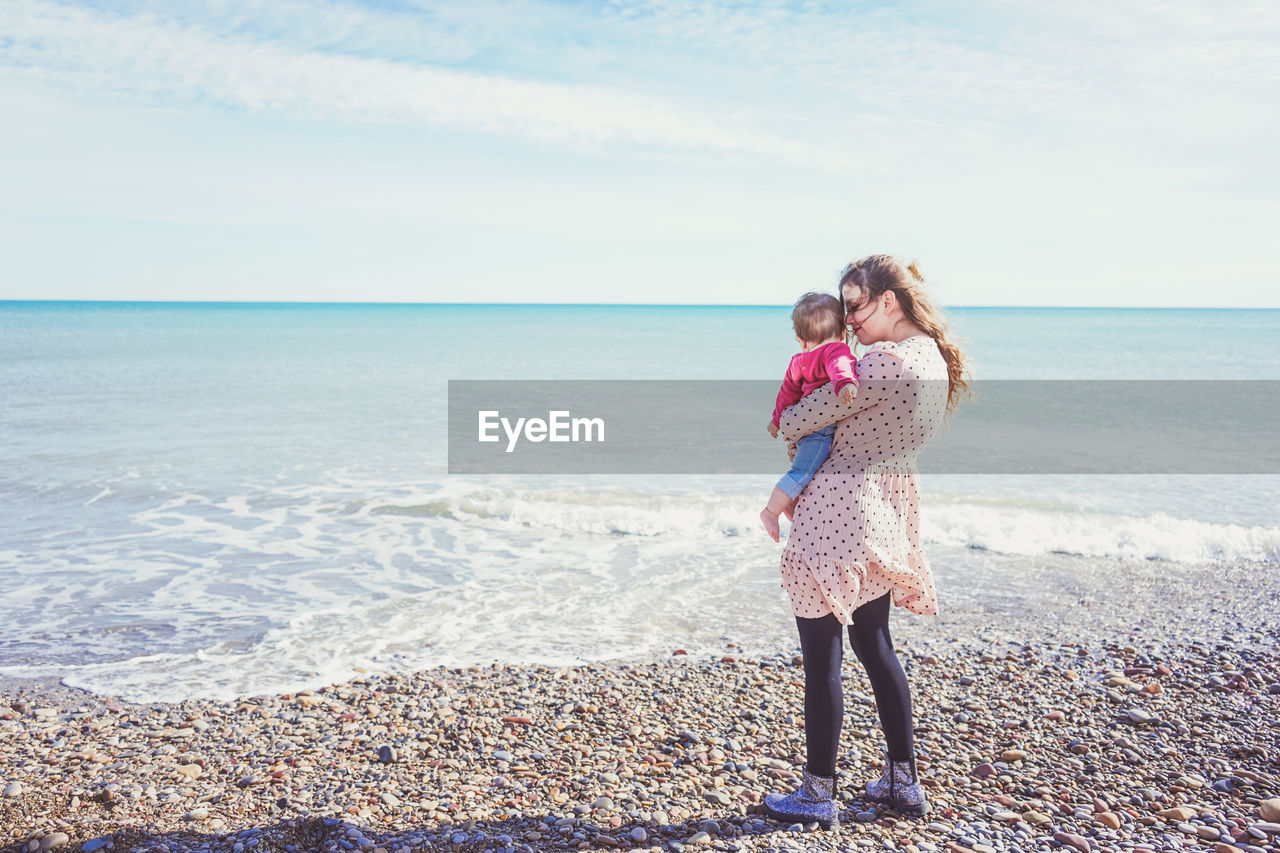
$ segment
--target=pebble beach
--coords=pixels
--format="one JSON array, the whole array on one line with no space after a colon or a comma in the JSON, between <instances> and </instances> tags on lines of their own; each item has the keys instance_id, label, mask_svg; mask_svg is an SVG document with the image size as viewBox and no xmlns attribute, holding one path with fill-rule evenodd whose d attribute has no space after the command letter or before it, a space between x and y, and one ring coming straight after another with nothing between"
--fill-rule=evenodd
<instances>
[{"instance_id":1,"label":"pebble beach","mask_svg":"<svg viewBox=\"0 0 1280 853\"><path fill-rule=\"evenodd\" d=\"M302 693L140 705L44 682L0 680L0 851L216 851L605 850L832 851L836 850L971 851L1280 851L1280 580L1250 564L1207 565L1173 574L1152 563L1128 577L1124 596L1069 585L1035 609L962 607L926 620L898 610L890 623L913 693L919 771L933 808L925 817L907 818L861 799L862 786L879 775L881 737L869 684L850 651L845 660L846 711L836 783L843 812L838 830L775 823L759 811L764 793L795 787L804 758L802 671L798 647L750 658L728 642L723 655L694 657L675 648L662 660L598 662L566 667L491 665L397 673L353 673L352 680Z\"/></svg>"}]
</instances>

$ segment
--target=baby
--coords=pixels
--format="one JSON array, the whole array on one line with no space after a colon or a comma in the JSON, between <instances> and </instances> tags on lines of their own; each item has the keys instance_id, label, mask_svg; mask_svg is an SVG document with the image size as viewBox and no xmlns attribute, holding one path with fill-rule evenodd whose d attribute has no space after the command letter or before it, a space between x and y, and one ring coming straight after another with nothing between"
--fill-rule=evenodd
<instances>
[{"instance_id":1,"label":"baby","mask_svg":"<svg viewBox=\"0 0 1280 853\"><path fill-rule=\"evenodd\" d=\"M842 305L834 295L811 292L801 297L795 304L792 314L793 328L803 351L792 356L779 392L768 431L777 438L781 412L830 380L840 401L845 404L851 403L858 391L854 357L843 338L844 324ZM785 513L790 519L796 499L828 455L836 426L832 424L798 440L792 466L777 483L760 518L766 530L775 542L779 541L779 513Z\"/></svg>"}]
</instances>

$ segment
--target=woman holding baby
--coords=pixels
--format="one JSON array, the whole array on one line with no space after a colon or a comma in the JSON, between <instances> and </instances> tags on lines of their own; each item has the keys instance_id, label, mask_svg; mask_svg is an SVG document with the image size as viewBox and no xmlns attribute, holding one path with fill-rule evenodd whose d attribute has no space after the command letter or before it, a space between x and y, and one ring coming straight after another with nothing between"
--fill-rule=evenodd
<instances>
[{"instance_id":1,"label":"woman holding baby","mask_svg":"<svg viewBox=\"0 0 1280 853\"><path fill-rule=\"evenodd\" d=\"M799 630L805 674L804 705L807 757L800 787L789 795L769 793L763 803L766 814L783 821L838 826L835 769L843 712L841 677L844 629L871 682L886 743L882 777L865 785L865 798L912 816L930 811L916 769L910 692L887 626L892 604L924 616L938 613L932 574L919 540L919 503L916 458L965 391L965 356L951 340L943 316L925 292L919 268L887 255L872 255L846 266L838 281L845 330L867 349L853 365L853 376L844 375L843 362L829 361L839 381L804 387L797 401L777 414L776 429L791 445L813 433L828 433L829 449L795 496L795 478L784 478L762 517L772 536L778 511L792 514L792 528L781 558L782 578ZM814 333L828 340L813 342L838 354L828 330Z\"/></svg>"}]
</instances>

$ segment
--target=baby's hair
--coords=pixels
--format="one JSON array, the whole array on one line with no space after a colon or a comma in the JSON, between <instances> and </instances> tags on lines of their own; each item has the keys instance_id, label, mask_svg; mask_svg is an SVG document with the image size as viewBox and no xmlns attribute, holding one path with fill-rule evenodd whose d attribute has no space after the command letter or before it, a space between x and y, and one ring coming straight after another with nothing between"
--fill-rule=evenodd
<instances>
[{"instance_id":1,"label":"baby's hair","mask_svg":"<svg viewBox=\"0 0 1280 853\"><path fill-rule=\"evenodd\" d=\"M812 291L805 294L795 303L792 314L793 327L796 335L802 340L811 343L817 343L833 338L842 338L844 324L843 309L840 300L831 294Z\"/></svg>"}]
</instances>

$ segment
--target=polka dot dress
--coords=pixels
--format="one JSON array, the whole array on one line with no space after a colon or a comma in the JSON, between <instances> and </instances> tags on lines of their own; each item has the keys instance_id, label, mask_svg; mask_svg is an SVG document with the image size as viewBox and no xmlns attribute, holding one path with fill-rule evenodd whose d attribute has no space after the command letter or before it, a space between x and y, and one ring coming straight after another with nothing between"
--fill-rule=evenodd
<instances>
[{"instance_id":1,"label":"polka dot dress","mask_svg":"<svg viewBox=\"0 0 1280 853\"><path fill-rule=\"evenodd\" d=\"M830 454L799 497L781 563L781 585L788 592L795 615L814 619L832 612L841 624L848 624L854 609L891 591L893 603L921 616L939 612L931 571L919 540L919 499L916 457L941 426L947 399L947 367L935 341L925 334L901 341L874 343L857 363L860 389L852 404L842 407L827 383L782 413L779 431L791 441L835 421L837 425Z\"/></svg>"}]
</instances>

